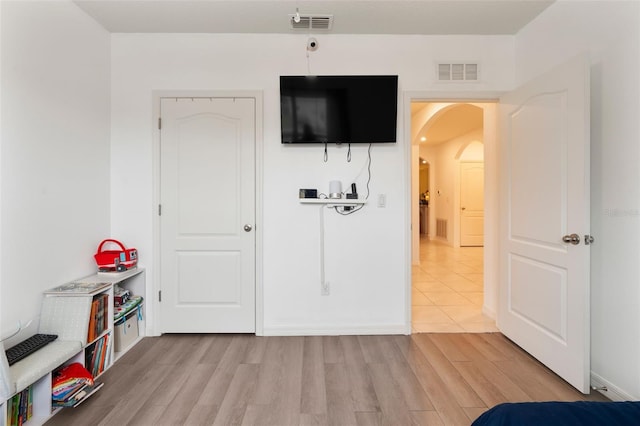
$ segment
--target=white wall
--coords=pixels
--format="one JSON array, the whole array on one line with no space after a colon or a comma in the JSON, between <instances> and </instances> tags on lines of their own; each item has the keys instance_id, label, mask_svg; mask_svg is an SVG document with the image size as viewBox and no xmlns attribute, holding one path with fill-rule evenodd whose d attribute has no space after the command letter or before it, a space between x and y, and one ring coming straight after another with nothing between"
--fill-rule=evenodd
<instances>
[{"instance_id":1,"label":"white wall","mask_svg":"<svg viewBox=\"0 0 640 426\"><path fill-rule=\"evenodd\" d=\"M640 130L638 118L640 114L640 85L638 77L640 66L640 3L635 1L625 2L577 2L561 1L553 4L516 36L516 74L518 82L523 82L570 57L584 51L589 52L591 61L591 232L596 239L591 251L591 354L592 379L610 389L608 396L614 399L640 399L640 264L638 257L640 250L640 153Z\"/></svg>"},{"instance_id":2,"label":"white wall","mask_svg":"<svg viewBox=\"0 0 640 426\"><path fill-rule=\"evenodd\" d=\"M152 246L153 226L153 120L152 91L157 90L199 89L204 90L261 90L264 94L264 165L263 190L264 272L263 281L265 334L305 333L400 332L406 327L405 285L410 253L407 239L408 221L408 156L404 153L409 136L403 134L404 110L399 113L399 143L374 147L372 153L371 203L360 213L346 218L326 211L327 278L331 283L331 296L320 297L319 264L318 208L298 204L297 188L314 187L326 191L330 179L341 179L345 186L355 178L360 191L364 193L366 146L353 146L353 161L346 163L346 148L329 147L329 163L322 162L322 150L318 147L284 146L280 143L278 77L287 74L306 74L306 35L131 35L117 34L112 36L112 232L127 241L134 241L140 252L141 262L147 266L148 296L154 295L158 284ZM309 64L312 74L399 74L400 91L443 89L434 80L435 62L451 58L473 58L483 63L483 81L464 90L502 90L512 85L512 37L341 36L318 36L319 50L311 55ZM377 194L387 194L387 208L377 208ZM153 327L152 313L146 317Z\"/></svg>"},{"instance_id":3,"label":"white wall","mask_svg":"<svg viewBox=\"0 0 640 426\"><path fill-rule=\"evenodd\" d=\"M40 314L41 291L96 271L93 255L100 240L108 236L110 227L109 204L109 56L110 36L71 2L4 2L0 3L1 15L1 76L0 181L0 242L2 249L0 260L0 334L12 331L20 320L23 324Z\"/></svg>"}]
</instances>

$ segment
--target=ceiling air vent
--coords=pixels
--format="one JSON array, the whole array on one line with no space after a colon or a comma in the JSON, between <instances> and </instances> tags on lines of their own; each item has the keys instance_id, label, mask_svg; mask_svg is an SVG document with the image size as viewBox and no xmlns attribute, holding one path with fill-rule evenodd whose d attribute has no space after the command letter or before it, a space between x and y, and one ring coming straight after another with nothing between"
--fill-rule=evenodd
<instances>
[{"instance_id":1,"label":"ceiling air vent","mask_svg":"<svg viewBox=\"0 0 640 426\"><path fill-rule=\"evenodd\" d=\"M295 21L296 14L290 14L289 16L290 28L294 30L331 30L333 22L333 15L299 15L299 22Z\"/></svg>"},{"instance_id":2,"label":"ceiling air vent","mask_svg":"<svg viewBox=\"0 0 640 426\"><path fill-rule=\"evenodd\" d=\"M467 64L462 64L459 63L455 64L438 64L438 81L478 81L478 64L469 63Z\"/></svg>"}]
</instances>

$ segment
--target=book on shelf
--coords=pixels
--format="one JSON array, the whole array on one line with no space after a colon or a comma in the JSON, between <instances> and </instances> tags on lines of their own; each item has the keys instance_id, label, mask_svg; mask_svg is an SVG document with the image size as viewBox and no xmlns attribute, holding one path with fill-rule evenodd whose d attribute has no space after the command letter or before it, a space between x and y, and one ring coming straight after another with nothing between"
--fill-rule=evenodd
<instances>
[{"instance_id":1,"label":"book on shelf","mask_svg":"<svg viewBox=\"0 0 640 426\"><path fill-rule=\"evenodd\" d=\"M33 410L33 386L29 386L12 397L9 402L7 408L7 426L20 426L28 421L32 418Z\"/></svg>"},{"instance_id":2,"label":"book on shelf","mask_svg":"<svg viewBox=\"0 0 640 426\"><path fill-rule=\"evenodd\" d=\"M108 294L98 294L93 297L89 319L87 342L91 342L100 336L108 327L108 314L109 310L108 303Z\"/></svg>"},{"instance_id":3,"label":"book on shelf","mask_svg":"<svg viewBox=\"0 0 640 426\"><path fill-rule=\"evenodd\" d=\"M108 332L97 340L86 349L85 356L85 363L87 370L89 370L93 377L96 377L103 372L108 365L109 360L108 356L109 352L109 344L111 336Z\"/></svg>"},{"instance_id":4,"label":"book on shelf","mask_svg":"<svg viewBox=\"0 0 640 426\"><path fill-rule=\"evenodd\" d=\"M52 381L52 407L63 407L76 406L87 398L103 385L95 383L91 374L81 363L72 363L55 372Z\"/></svg>"},{"instance_id":5,"label":"book on shelf","mask_svg":"<svg viewBox=\"0 0 640 426\"><path fill-rule=\"evenodd\" d=\"M72 396L64 400L57 400L52 401L52 407L76 407L86 400L90 396L101 388L105 384L100 382L89 385L85 385Z\"/></svg>"}]
</instances>

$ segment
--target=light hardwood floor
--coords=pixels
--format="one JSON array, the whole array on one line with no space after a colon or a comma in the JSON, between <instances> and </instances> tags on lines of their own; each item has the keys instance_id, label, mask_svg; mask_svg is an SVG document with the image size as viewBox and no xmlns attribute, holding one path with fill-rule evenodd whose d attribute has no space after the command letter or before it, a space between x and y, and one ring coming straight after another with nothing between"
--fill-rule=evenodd
<instances>
[{"instance_id":1,"label":"light hardwood floor","mask_svg":"<svg viewBox=\"0 0 640 426\"><path fill-rule=\"evenodd\" d=\"M440 333L405 336L352 336L258 337L250 335L167 335L145 338L97 380L105 383L103 388L78 408L67 408L53 417L46 425L230 425L468 425L487 408L502 402L560 400L606 400L598 394L581 395L499 333Z\"/></svg>"}]
</instances>

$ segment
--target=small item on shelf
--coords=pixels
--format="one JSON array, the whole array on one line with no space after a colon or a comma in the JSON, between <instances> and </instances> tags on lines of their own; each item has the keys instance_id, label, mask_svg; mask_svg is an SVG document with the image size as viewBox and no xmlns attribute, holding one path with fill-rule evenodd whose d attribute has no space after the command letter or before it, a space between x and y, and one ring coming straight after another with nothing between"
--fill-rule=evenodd
<instances>
[{"instance_id":1,"label":"small item on shelf","mask_svg":"<svg viewBox=\"0 0 640 426\"><path fill-rule=\"evenodd\" d=\"M138 311L139 319L142 319L142 313L140 307L143 301L142 296L138 296L134 295L127 302L122 305L114 307L114 323L118 323L120 319L128 314L135 308L138 307Z\"/></svg>"},{"instance_id":2,"label":"small item on shelf","mask_svg":"<svg viewBox=\"0 0 640 426\"><path fill-rule=\"evenodd\" d=\"M89 282L75 281L55 287L44 292L47 294L64 293L75 294L73 293L82 294L87 294L99 291L108 288L111 284L108 282Z\"/></svg>"},{"instance_id":3,"label":"small item on shelf","mask_svg":"<svg viewBox=\"0 0 640 426\"><path fill-rule=\"evenodd\" d=\"M87 396L86 391L83 395L81 391L94 385L93 375L80 363L76 362L68 365L59 370L53 374L52 385L52 404L55 406L72 406L78 403L82 398Z\"/></svg>"},{"instance_id":4,"label":"small item on shelf","mask_svg":"<svg viewBox=\"0 0 640 426\"><path fill-rule=\"evenodd\" d=\"M94 257L100 272L123 272L136 266L138 258L137 250L134 248L127 249L120 241L113 239L104 239L99 245L96 253ZM119 246L120 250L103 250L103 248L108 242Z\"/></svg>"},{"instance_id":5,"label":"small item on shelf","mask_svg":"<svg viewBox=\"0 0 640 426\"><path fill-rule=\"evenodd\" d=\"M114 305L116 306L120 306L124 304L130 299L131 295L130 291L126 289L124 289L117 285L115 285L114 288Z\"/></svg>"},{"instance_id":6,"label":"small item on shelf","mask_svg":"<svg viewBox=\"0 0 640 426\"><path fill-rule=\"evenodd\" d=\"M131 310L125 315L119 319L117 323L114 324L114 329L115 343L114 348L115 352L120 352L128 347L138 338L139 334L138 322L141 315L141 306L138 304L137 313Z\"/></svg>"}]
</instances>

